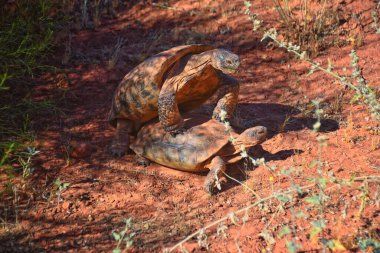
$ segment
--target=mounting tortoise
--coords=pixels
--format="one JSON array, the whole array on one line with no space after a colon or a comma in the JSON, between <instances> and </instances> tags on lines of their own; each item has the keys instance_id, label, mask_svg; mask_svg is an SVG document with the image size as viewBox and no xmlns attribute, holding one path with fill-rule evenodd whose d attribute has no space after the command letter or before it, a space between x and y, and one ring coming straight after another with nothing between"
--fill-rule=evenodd
<instances>
[{"instance_id":1,"label":"mounting tortoise","mask_svg":"<svg viewBox=\"0 0 380 253\"><path fill-rule=\"evenodd\" d=\"M111 146L111 153L116 156L121 156L127 151L129 144L129 135L136 132L143 123L159 116L159 120L165 131L175 135L184 131L182 118L180 112L191 110L199 106L218 91L218 101L213 113L213 118L220 119L219 115L222 109L227 112L226 119L232 118L238 100L239 84L236 79L228 75L237 69L240 63L238 56L224 49L216 49L210 46L198 44L174 47L149 58L130 71L123 79L116 90L113 98L112 105L109 115L109 121L117 130Z\"/></svg>"},{"instance_id":2,"label":"mounting tortoise","mask_svg":"<svg viewBox=\"0 0 380 253\"><path fill-rule=\"evenodd\" d=\"M129 147L137 154L137 163L147 166L152 161L165 166L184 171L191 172L196 172L209 171L204 184L204 189L212 195L214 187L218 185L218 179L222 176L227 164L235 163L243 158L240 154L242 145L247 149L261 143L265 140L267 133L267 129L263 126L258 126L247 129L240 135L232 130L227 131L224 124L214 119L210 119L202 124L195 122L200 119L190 118L185 121L185 126L189 129L181 135L173 136L165 131L158 121L156 120L143 126L138 133L136 138ZM233 145L230 141L230 132L236 140Z\"/></svg>"}]
</instances>

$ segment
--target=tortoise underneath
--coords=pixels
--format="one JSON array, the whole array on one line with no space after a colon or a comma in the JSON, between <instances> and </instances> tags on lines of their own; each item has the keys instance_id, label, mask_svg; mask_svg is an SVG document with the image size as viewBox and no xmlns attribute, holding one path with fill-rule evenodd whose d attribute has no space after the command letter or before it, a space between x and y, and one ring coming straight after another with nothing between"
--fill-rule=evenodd
<instances>
[{"instance_id":1,"label":"tortoise underneath","mask_svg":"<svg viewBox=\"0 0 380 253\"><path fill-rule=\"evenodd\" d=\"M247 129L240 135L233 131L227 131L225 125L214 119L211 119L201 124L197 124L197 120L193 118L185 120L185 126L189 129L184 133L175 137L165 131L158 121L154 121L147 124L140 129L135 140L129 147L138 155L138 162L147 166L152 161L165 166L176 169L189 172L198 172L209 171L204 184L204 189L211 194L215 191L215 186L218 186L218 180L223 174L226 168L226 164L230 164L239 161L242 157L240 154L242 146L247 149L261 143L265 140L267 133L267 129L262 126L258 126ZM236 140L233 144L230 141L230 132Z\"/></svg>"}]
</instances>

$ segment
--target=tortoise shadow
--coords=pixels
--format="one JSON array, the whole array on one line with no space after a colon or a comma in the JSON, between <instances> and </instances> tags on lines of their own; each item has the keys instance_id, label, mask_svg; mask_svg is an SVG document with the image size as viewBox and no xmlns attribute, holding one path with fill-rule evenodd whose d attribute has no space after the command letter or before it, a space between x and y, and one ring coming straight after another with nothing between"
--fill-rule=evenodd
<instances>
[{"instance_id":1,"label":"tortoise shadow","mask_svg":"<svg viewBox=\"0 0 380 253\"><path fill-rule=\"evenodd\" d=\"M300 131L304 129L308 129L312 130L317 118L313 117L307 117L303 116L301 111L295 107L276 103L239 103L236 109L235 116L231 121L232 126L236 132L240 133L249 128L260 125L265 126L268 130L268 138L271 138L281 132L285 133L295 131ZM319 131L325 133L335 131L339 129L339 124L336 120L330 119L321 119L321 126ZM206 104L194 112L206 115L210 118L215 104Z\"/></svg>"},{"instance_id":2,"label":"tortoise shadow","mask_svg":"<svg viewBox=\"0 0 380 253\"><path fill-rule=\"evenodd\" d=\"M258 167L249 160L245 159L227 167L226 174L233 179L227 179L227 183L226 181L222 186L222 191L226 191L239 185L248 179L247 171L253 171ZM251 157L255 159L264 158L266 162L284 160L294 155L301 154L305 151L298 149L294 149L282 150L275 153L271 153L263 149L261 145L256 146L251 148L248 152Z\"/></svg>"}]
</instances>

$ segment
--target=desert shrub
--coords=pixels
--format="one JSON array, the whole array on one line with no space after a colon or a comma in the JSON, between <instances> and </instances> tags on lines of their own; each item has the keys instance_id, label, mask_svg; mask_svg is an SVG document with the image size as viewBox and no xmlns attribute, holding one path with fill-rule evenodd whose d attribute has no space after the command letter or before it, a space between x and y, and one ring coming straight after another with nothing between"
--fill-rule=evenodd
<instances>
[{"instance_id":1,"label":"desert shrub","mask_svg":"<svg viewBox=\"0 0 380 253\"><path fill-rule=\"evenodd\" d=\"M245 14L247 14L250 21L252 22L254 31L260 31L263 35L262 41L268 39L273 41L275 45L286 50L300 60L310 64L310 69L308 75L310 75L317 71L321 71L336 79L342 86L350 88L355 93L352 98L352 102L358 102L366 105L370 114L375 120L380 121L380 103L376 92L373 87L369 86L367 81L363 75L362 68L359 64L359 59L355 50L353 48L350 53L351 61L350 66L352 71L350 76L338 74L338 73L334 71L334 66L330 59L327 60L326 67L322 67L321 63L313 60L308 54L307 50L302 49L302 46L289 41L285 40L279 36L279 32L273 27L269 28L262 26L262 20L258 19L258 16L250 11L251 4L249 1L245 1L245 8L246 6Z\"/></svg>"},{"instance_id":2,"label":"desert shrub","mask_svg":"<svg viewBox=\"0 0 380 253\"><path fill-rule=\"evenodd\" d=\"M281 27L281 35L284 36L284 40L290 42L300 45L302 49L307 51L311 54L316 54L320 51L335 43L338 37L331 35L336 35L337 30L340 21L338 9L334 4L333 0L314 1L312 0L299 0L294 5L294 1L282 0L272 0L274 6L280 17Z\"/></svg>"}]
</instances>

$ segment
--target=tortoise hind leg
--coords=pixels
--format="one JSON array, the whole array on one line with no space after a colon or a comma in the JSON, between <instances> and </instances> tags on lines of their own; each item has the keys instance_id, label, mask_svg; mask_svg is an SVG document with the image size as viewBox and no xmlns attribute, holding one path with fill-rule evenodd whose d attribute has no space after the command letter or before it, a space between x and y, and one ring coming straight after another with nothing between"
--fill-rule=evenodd
<instances>
[{"instance_id":1,"label":"tortoise hind leg","mask_svg":"<svg viewBox=\"0 0 380 253\"><path fill-rule=\"evenodd\" d=\"M129 120L121 119L117 119L116 133L111 145L110 150L111 154L116 157L120 157L122 156L128 151L129 147L129 133L130 135L132 129L132 125L130 121Z\"/></svg>"},{"instance_id":2,"label":"tortoise hind leg","mask_svg":"<svg viewBox=\"0 0 380 253\"><path fill-rule=\"evenodd\" d=\"M226 169L226 165L224 161L220 156L217 156L212 159L210 164L206 167L209 167L210 171L207 176L204 185L204 190L212 195L215 193L215 188L216 188L221 191L220 180L224 173Z\"/></svg>"},{"instance_id":3,"label":"tortoise hind leg","mask_svg":"<svg viewBox=\"0 0 380 253\"><path fill-rule=\"evenodd\" d=\"M221 116L221 112L222 110L227 113L225 117L226 121L227 120L231 119L234 113L238 100L239 90L240 88L238 80L237 80L231 76L222 73L219 75L220 81L220 86L218 90L218 101L216 106L213 112L213 118L217 119L218 121L222 121Z\"/></svg>"}]
</instances>

